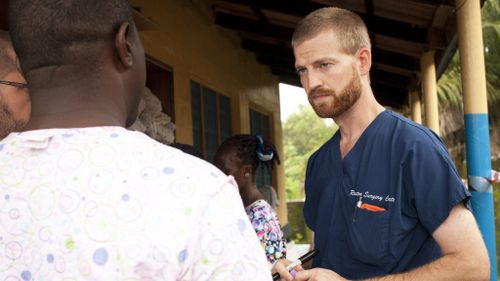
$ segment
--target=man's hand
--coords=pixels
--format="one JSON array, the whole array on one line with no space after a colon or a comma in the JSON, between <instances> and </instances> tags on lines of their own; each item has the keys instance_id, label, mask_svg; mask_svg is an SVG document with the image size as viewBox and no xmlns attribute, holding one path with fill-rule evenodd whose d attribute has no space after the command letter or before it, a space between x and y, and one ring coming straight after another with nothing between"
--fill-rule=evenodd
<instances>
[{"instance_id":1,"label":"man's hand","mask_svg":"<svg viewBox=\"0 0 500 281\"><path fill-rule=\"evenodd\" d=\"M292 261L286 259L282 259L275 263L273 267L272 272L275 273L275 272L279 273L280 277L282 277L278 280L283 281L290 281L294 280L294 277L288 272L287 267ZM299 265L298 265L293 268L296 272L305 270Z\"/></svg>"},{"instance_id":2,"label":"man's hand","mask_svg":"<svg viewBox=\"0 0 500 281\"><path fill-rule=\"evenodd\" d=\"M295 275L295 279L292 280L296 281L346 281L348 280L344 278L339 275L333 271L321 268L313 268L315 269L306 270L299 272Z\"/></svg>"}]
</instances>

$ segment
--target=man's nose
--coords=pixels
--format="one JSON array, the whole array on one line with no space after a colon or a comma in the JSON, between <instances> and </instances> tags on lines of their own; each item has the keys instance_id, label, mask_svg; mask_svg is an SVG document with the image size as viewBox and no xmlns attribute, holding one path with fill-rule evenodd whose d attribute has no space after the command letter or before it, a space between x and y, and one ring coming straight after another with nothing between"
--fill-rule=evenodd
<instances>
[{"instance_id":1,"label":"man's nose","mask_svg":"<svg viewBox=\"0 0 500 281\"><path fill-rule=\"evenodd\" d=\"M315 72L316 71L309 71L306 76L305 82L304 80L303 85L303 87L306 89L312 89L317 88L323 84L322 79L320 74ZM306 84L307 85L304 85L304 81Z\"/></svg>"}]
</instances>

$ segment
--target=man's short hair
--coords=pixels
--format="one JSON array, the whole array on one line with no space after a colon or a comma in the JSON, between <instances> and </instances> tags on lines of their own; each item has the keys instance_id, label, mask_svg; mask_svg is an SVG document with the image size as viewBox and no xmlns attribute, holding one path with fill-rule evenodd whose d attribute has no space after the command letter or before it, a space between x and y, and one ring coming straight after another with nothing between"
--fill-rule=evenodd
<instances>
[{"instance_id":1,"label":"man's short hair","mask_svg":"<svg viewBox=\"0 0 500 281\"><path fill-rule=\"evenodd\" d=\"M113 40L113 36L121 23L126 22L134 24L127 0L10 0L9 11L9 26L13 44L20 59L22 68L25 72L38 68L46 66L60 65L90 57L94 54L84 53L80 47L107 40Z\"/></svg>"},{"instance_id":2,"label":"man's short hair","mask_svg":"<svg viewBox=\"0 0 500 281\"><path fill-rule=\"evenodd\" d=\"M292 46L294 46L312 38L322 32L330 30L334 31L338 38L341 50L350 55L354 55L359 49L364 48L371 49L371 45L370 40L366 26L361 18L356 14L348 10L332 7L328 7L319 9L309 14L299 22L294 32L292 39Z\"/></svg>"},{"instance_id":3,"label":"man's short hair","mask_svg":"<svg viewBox=\"0 0 500 281\"><path fill-rule=\"evenodd\" d=\"M12 56L13 51L9 34L7 31L1 30L0 31L0 78L5 76L7 74L16 70L17 70L17 67L16 62Z\"/></svg>"}]
</instances>

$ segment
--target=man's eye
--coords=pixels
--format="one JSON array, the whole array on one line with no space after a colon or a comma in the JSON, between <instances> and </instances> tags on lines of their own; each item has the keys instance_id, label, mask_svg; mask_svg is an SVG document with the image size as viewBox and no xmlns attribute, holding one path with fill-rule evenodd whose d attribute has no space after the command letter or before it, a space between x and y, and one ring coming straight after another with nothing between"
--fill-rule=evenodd
<instances>
[{"instance_id":1,"label":"man's eye","mask_svg":"<svg viewBox=\"0 0 500 281\"><path fill-rule=\"evenodd\" d=\"M325 69L330 67L331 65L331 63L321 63L319 66L320 69Z\"/></svg>"}]
</instances>

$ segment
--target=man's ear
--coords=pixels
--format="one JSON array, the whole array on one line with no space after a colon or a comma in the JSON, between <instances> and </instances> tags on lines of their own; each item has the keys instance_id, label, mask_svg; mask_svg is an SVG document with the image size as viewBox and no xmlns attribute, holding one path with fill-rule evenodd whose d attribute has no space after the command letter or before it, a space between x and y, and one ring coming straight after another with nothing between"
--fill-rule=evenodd
<instances>
[{"instance_id":1,"label":"man's ear","mask_svg":"<svg viewBox=\"0 0 500 281\"><path fill-rule=\"evenodd\" d=\"M126 68L132 67L133 63L133 59L131 43L129 42L128 35L130 31L130 26L128 22L124 22L120 24L118 31L115 35L115 47L118 57L120 63Z\"/></svg>"},{"instance_id":2,"label":"man's ear","mask_svg":"<svg viewBox=\"0 0 500 281\"><path fill-rule=\"evenodd\" d=\"M371 68L372 60L371 55L371 51L367 48L362 48L358 51L358 55L357 55L359 63L359 67L360 75L369 75L369 72Z\"/></svg>"}]
</instances>

